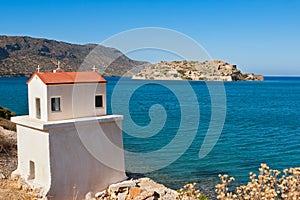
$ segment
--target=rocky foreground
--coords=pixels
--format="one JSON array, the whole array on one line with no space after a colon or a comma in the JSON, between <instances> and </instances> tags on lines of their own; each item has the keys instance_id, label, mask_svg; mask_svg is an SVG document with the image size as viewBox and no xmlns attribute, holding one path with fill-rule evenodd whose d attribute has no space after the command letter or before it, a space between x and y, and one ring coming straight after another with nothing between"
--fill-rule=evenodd
<instances>
[{"instance_id":1,"label":"rocky foreground","mask_svg":"<svg viewBox=\"0 0 300 200\"><path fill-rule=\"evenodd\" d=\"M11 174L17 167L17 136L15 124L10 121L9 118L16 115L12 112L5 108L0 107L0 199L23 199L27 200L32 199L48 199L40 195L40 191L37 189L31 189L22 178L15 176L11 176ZM128 174L129 179L119 183L111 184L106 190L95 193L87 193L85 199L90 200L161 200L184 199L188 200L199 199L199 197L203 197L202 199L206 200L198 189L197 191L194 184L189 184L185 186L180 190L178 192L155 182L149 178L145 177L141 177L141 175ZM77 199L75 193L72 199Z\"/></svg>"},{"instance_id":2,"label":"rocky foreground","mask_svg":"<svg viewBox=\"0 0 300 200\"><path fill-rule=\"evenodd\" d=\"M238 70L236 66L223 61L217 60L207 61L203 62L195 61L180 61L166 62L164 61L148 66L132 77L134 79L162 80L189 80L212 81L260 81L264 80L263 76L259 75L249 74L245 74Z\"/></svg>"},{"instance_id":3,"label":"rocky foreground","mask_svg":"<svg viewBox=\"0 0 300 200\"><path fill-rule=\"evenodd\" d=\"M92 200L96 199L101 200L115 199L122 200L149 200L160 199L164 200L179 199L179 193L162 185L155 182L149 178L140 178L138 179L127 180L120 183L110 185L107 190L99 192L95 194L89 192L86 196L86 200Z\"/></svg>"}]
</instances>

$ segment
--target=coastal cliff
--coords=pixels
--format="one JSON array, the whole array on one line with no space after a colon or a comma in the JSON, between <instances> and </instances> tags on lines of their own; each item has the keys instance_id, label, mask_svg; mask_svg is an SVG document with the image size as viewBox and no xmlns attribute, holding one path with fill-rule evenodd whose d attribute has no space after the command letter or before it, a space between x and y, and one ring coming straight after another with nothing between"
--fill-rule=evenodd
<instances>
[{"instance_id":1,"label":"coastal cliff","mask_svg":"<svg viewBox=\"0 0 300 200\"><path fill-rule=\"evenodd\" d=\"M263 76L259 75L249 74L242 73L236 66L223 61L217 60L207 61L203 62L195 61L176 61L168 62L162 61L158 63L148 66L132 77L134 79L140 79L163 80L191 80L214 81L260 81L264 80Z\"/></svg>"}]
</instances>

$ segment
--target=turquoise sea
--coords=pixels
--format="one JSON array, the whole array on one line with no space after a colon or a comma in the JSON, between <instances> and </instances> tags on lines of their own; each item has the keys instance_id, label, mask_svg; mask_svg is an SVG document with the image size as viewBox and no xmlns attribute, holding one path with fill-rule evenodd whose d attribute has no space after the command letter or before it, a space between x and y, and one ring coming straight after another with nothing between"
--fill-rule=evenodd
<instances>
[{"instance_id":1,"label":"turquoise sea","mask_svg":"<svg viewBox=\"0 0 300 200\"><path fill-rule=\"evenodd\" d=\"M222 133L217 143L211 152L205 157L200 160L198 153L208 128L211 116L211 101L206 82L189 82L198 101L181 105L176 95L167 88L164 81L149 82L126 79L122 82L122 94L130 93L130 90L138 84L143 84L130 95L130 101L128 102L121 98L115 101L116 106L128 108L132 119L137 125L144 126L150 123L149 110L152 105L159 104L164 108L167 118L162 129L152 136L147 138L137 138L128 133L123 133L125 149L130 152L149 153L163 148L173 140L180 125L181 115L180 109L185 106L189 109L194 109L197 105L200 110L200 125L193 130L185 129L187 136L190 131L197 131L192 143L182 156L170 165L161 169L144 174L172 188L177 188L188 182L200 182L203 190L211 190L217 181L219 173L225 173L235 177L238 183L247 183L249 171L257 172L261 163L267 163L270 167L281 170L285 168L300 166L300 77L267 77L264 82L224 82L227 104L226 118ZM6 107L20 115L27 114L27 91L26 78L0 78L0 105ZM118 82L119 77L107 77L108 113L112 113L110 102L115 86ZM147 168L139 159L130 159L125 155L127 169L134 167ZM180 81L171 81L170 84L177 88L182 88L181 95L186 93ZM156 164L157 160L164 159L166 155L154 157L150 163ZM191 111L191 124L194 117ZM161 115L161 113L154 113L154 115ZM129 132L131 127L125 129Z\"/></svg>"}]
</instances>

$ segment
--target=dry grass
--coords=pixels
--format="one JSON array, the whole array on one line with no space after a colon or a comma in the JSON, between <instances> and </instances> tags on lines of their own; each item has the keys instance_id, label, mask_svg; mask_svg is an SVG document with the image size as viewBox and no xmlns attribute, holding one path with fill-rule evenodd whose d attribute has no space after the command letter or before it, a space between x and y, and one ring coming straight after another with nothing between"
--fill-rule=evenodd
<instances>
[{"instance_id":1,"label":"dry grass","mask_svg":"<svg viewBox=\"0 0 300 200\"><path fill-rule=\"evenodd\" d=\"M30 200L37 199L37 198L33 193L31 190L22 188L18 182L17 180L5 179L0 180L0 199L11 200Z\"/></svg>"}]
</instances>

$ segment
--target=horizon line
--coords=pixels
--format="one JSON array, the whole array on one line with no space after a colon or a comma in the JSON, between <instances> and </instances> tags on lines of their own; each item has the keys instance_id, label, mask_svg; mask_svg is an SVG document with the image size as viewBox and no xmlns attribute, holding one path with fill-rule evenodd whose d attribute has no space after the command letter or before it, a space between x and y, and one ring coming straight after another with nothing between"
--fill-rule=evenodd
<instances>
[{"instance_id":1,"label":"horizon line","mask_svg":"<svg viewBox=\"0 0 300 200\"><path fill-rule=\"evenodd\" d=\"M300 77L300 75L264 75L262 76L267 76L272 77L270 76L284 77Z\"/></svg>"}]
</instances>

